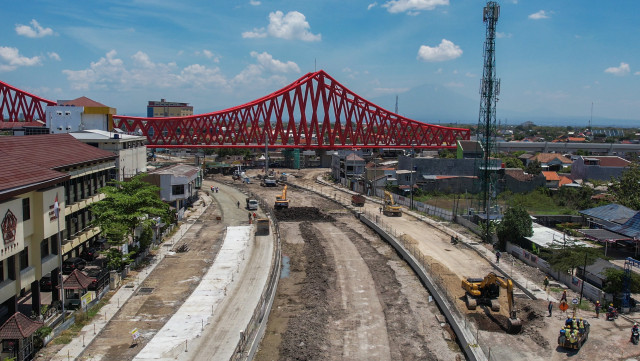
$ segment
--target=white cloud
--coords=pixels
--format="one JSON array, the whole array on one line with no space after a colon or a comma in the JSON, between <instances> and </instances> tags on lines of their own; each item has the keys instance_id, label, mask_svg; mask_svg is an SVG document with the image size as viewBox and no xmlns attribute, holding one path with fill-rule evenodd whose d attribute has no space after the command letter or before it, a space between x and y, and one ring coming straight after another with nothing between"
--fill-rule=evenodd
<instances>
[{"instance_id":1,"label":"white cloud","mask_svg":"<svg viewBox=\"0 0 640 361\"><path fill-rule=\"evenodd\" d=\"M406 92L410 90L410 88L388 88L375 87L373 90L375 95L397 94L401 94Z\"/></svg>"},{"instance_id":2,"label":"white cloud","mask_svg":"<svg viewBox=\"0 0 640 361\"><path fill-rule=\"evenodd\" d=\"M499 38L511 38L512 36L512 34L510 33L496 32L496 37Z\"/></svg>"},{"instance_id":3,"label":"white cloud","mask_svg":"<svg viewBox=\"0 0 640 361\"><path fill-rule=\"evenodd\" d=\"M467 77L471 78L475 78L476 76L475 74L468 72L464 75Z\"/></svg>"},{"instance_id":4,"label":"white cloud","mask_svg":"<svg viewBox=\"0 0 640 361\"><path fill-rule=\"evenodd\" d=\"M451 88L463 88L464 86L464 84L459 82L448 82L450 83L445 83L444 86Z\"/></svg>"},{"instance_id":5,"label":"white cloud","mask_svg":"<svg viewBox=\"0 0 640 361\"><path fill-rule=\"evenodd\" d=\"M60 55L55 52L48 52L47 54L50 59L53 59L59 61L61 60Z\"/></svg>"},{"instance_id":6,"label":"white cloud","mask_svg":"<svg viewBox=\"0 0 640 361\"><path fill-rule=\"evenodd\" d=\"M219 63L220 59L220 56L217 55L210 51L210 50L205 49L200 52L201 51L195 51L195 55L201 55L209 59L213 60L214 63Z\"/></svg>"},{"instance_id":7,"label":"white cloud","mask_svg":"<svg viewBox=\"0 0 640 361\"><path fill-rule=\"evenodd\" d=\"M633 74L635 75L640 75L640 71L638 71Z\"/></svg>"},{"instance_id":8,"label":"white cloud","mask_svg":"<svg viewBox=\"0 0 640 361\"><path fill-rule=\"evenodd\" d=\"M630 72L630 68L629 64L622 62L621 61L620 66L616 67L610 67L606 69L605 68L605 73L609 73L618 76L622 76L626 75Z\"/></svg>"},{"instance_id":9,"label":"white cloud","mask_svg":"<svg viewBox=\"0 0 640 361\"><path fill-rule=\"evenodd\" d=\"M241 33L243 38L264 38L268 36L290 40L296 39L306 41L321 41L321 34L314 34L310 32L310 26L303 14L297 11L292 11L284 15L283 11L277 11L269 13L269 23L265 32L265 28L253 28L255 30Z\"/></svg>"},{"instance_id":10,"label":"white cloud","mask_svg":"<svg viewBox=\"0 0 640 361\"><path fill-rule=\"evenodd\" d=\"M273 59L273 56L265 52L259 53L254 51L249 54L258 60L258 64L262 66L266 70L273 72L288 73L290 72L299 73L300 69L295 62L289 61L285 63L279 60Z\"/></svg>"},{"instance_id":11,"label":"white cloud","mask_svg":"<svg viewBox=\"0 0 640 361\"><path fill-rule=\"evenodd\" d=\"M261 2L256 0L250 0L249 3L249 4L253 6L257 6L261 5Z\"/></svg>"},{"instance_id":12,"label":"white cloud","mask_svg":"<svg viewBox=\"0 0 640 361\"><path fill-rule=\"evenodd\" d=\"M375 3L371 3L367 6L367 10L371 10L373 7L377 6L377 2L373 2Z\"/></svg>"},{"instance_id":13,"label":"white cloud","mask_svg":"<svg viewBox=\"0 0 640 361\"><path fill-rule=\"evenodd\" d=\"M38 38L53 35L53 30L50 28L43 28L34 18L30 23L32 26L20 24L16 24L15 30L18 35L25 36L31 38Z\"/></svg>"},{"instance_id":14,"label":"white cloud","mask_svg":"<svg viewBox=\"0 0 640 361\"><path fill-rule=\"evenodd\" d=\"M543 10L541 10L537 12L529 15L528 18L531 19L536 20L545 19L549 18L549 15Z\"/></svg>"},{"instance_id":15,"label":"white cloud","mask_svg":"<svg viewBox=\"0 0 640 361\"><path fill-rule=\"evenodd\" d=\"M435 7L440 5L443 6L449 5L449 0L391 0L382 5L383 7L387 8L387 11L391 13L410 12L414 12L428 10L433 10Z\"/></svg>"},{"instance_id":16,"label":"white cloud","mask_svg":"<svg viewBox=\"0 0 640 361\"><path fill-rule=\"evenodd\" d=\"M37 56L31 57L31 58L20 55L18 48L8 47L4 47L0 46L0 71L12 71L19 67L24 66L33 66L41 64L41 57Z\"/></svg>"},{"instance_id":17,"label":"white cloud","mask_svg":"<svg viewBox=\"0 0 640 361\"><path fill-rule=\"evenodd\" d=\"M417 58L424 61L434 62L451 60L460 57L463 53L460 47L456 45L452 42L443 38L441 42L437 47L433 47L422 45L419 49Z\"/></svg>"},{"instance_id":18,"label":"white cloud","mask_svg":"<svg viewBox=\"0 0 640 361\"><path fill-rule=\"evenodd\" d=\"M116 50L112 50L97 61L90 64L87 68L78 70L63 70L70 84L72 89L81 90L97 89L104 90L116 89L120 91L129 91L143 89L207 89L216 88L227 92L235 87L250 85L252 90L265 86L271 87L275 84L286 84L287 78L281 74L299 73L300 69L296 63L289 61L282 61L275 59L269 54L265 52L261 53L251 52L251 57L256 59L256 63L249 65L234 77L230 78L224 75L219 67L212 67L201 64L191 64L182 68L173 62L165 63L153 62L149 55L141 51L136 52L128 63L117 56Z\"/></svg>"}]
</instances>

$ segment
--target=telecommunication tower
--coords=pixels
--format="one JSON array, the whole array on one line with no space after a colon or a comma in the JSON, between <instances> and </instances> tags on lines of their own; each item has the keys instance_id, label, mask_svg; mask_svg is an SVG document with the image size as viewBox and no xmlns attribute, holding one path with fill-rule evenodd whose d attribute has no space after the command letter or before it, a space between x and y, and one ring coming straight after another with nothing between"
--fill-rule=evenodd
<instances>
[{"instance_id":1,"label":"telecommunication tower","mask_svg":"<svg viewBox=\"0 0 640 361\"><path fill-rule=\"evenodd\" d=\"M498 174L497 173L497 164L491 164L492 153L497 149L495 144L496 120L496 106L500 89L500 80L496 77L495 54L496 25L498 20L500 8L497 2L489 1L483 10L483 21L486 25L486 36L484 46L484 59L483 76L481 80L480 89L481 100L477 130L477 138L484 148L484 152L482 160L476 164L476 170L480 187L481 200L480 205L486 217L486 225L483 236L485 242L491 242L490 226L491 218L491 205L496 203Z\"/></svg>"}]
</instances>

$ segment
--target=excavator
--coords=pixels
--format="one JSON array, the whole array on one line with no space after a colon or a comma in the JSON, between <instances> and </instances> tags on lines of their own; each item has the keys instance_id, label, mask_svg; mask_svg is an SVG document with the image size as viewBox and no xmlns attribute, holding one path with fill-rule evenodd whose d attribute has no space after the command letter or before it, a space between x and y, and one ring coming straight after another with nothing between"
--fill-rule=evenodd
<instances>
[{"instance_id":1,"label":"excavator","mask_svg":"<svg viewBox=\"0 0 640 361\"><path fill-rule=\"evenodd\" d=\"M284 186L284 187L281 195L276 196L276 198L274 206L275 209L288 208L289 206L289 201L287 198L287 185Z\"/></svg>"},{"instance_id":2,"label":"excavator","mask_svg":"<svg viewBox=\"0 0 640 361\"><path fill-rule=\"evenodd\" d=\"M490 306L491 310L495 312L500 311L500 304L498 300L501 288L507 289L507 295L509 312L508 327L507 331L514 334L519 333L522 328L522 322L517 316L514 308L513 283L511 279L505 279L491 272L483 278L469 278L462 280L462 288L466 291L465 298L467 308L471 310L475 310L478 304Z\"/></svg>"},{"instance_id":3,"label":"excavator","mask_svg":"<svg viewBox=\"0 0 640 361\"><path fill-rule=\"evenodd\" d=\"M387 191L384 192L385 197L384 201L383 214L387 216L398 216L398 217L402 216L402 208L396 204L391 193Z\"/></svg>"}]
</instances>

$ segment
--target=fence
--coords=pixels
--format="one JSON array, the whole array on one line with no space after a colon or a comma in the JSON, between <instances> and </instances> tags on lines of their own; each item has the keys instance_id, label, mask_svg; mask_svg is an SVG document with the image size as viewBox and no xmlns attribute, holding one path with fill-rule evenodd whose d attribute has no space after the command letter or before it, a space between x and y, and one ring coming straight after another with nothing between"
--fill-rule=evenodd
<instances>
[{"instance_id":1,"label":"fence","mask_svg":"<svg viewBox=\"0 0 640 361\"><path fill-rule=\"evenodd\" d=\"M275 251L272 260L272 266L267 281L260 298L258 305L245 329L241 333L240 339L231 358L232 361L240 360L251 359L264 333L264 328L266 327L265 316L268 316L274 299L280 274L281 260L281 244L279 224L273 212L273 208L267 204L265 200L258 196L249 192L248 195L258 200L262 208L271 220L275 247Z\"/></svg>"},{"instance_id":2,"label":"fence","mask_svg":"<svg viewBox=\"0 0 640 361\"><path fill-rule=\"evenodd\" d=\"M562 282L575 292L583 292L583 296L592 301L602 300L605 299L605 293L598 288L572 275L566 273L562 273L553 270L547 261L530 252L525 250L520 247L509 242L507 242L507 246L506 248L509 253L531 266L539 268L542 271L552 276L560 282Z\"/></svg>"}]
</instances>

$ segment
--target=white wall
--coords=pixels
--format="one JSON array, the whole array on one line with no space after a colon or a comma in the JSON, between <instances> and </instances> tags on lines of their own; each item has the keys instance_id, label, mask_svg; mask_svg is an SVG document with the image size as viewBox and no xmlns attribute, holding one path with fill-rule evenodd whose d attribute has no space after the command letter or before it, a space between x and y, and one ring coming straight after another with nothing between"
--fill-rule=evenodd
<instances>
[{"instance_id":1,"label":"white wall","mask_svg":"<svg viewBox=\"0 0 640 361\"><path fill-rule=\"evenodd\" d=\"M63 106L46 106L47 121L47 125L50 129L52 133L66 133L81 130L80 125L82 117L83 107Z\"/></svg>"}]
</instances>

